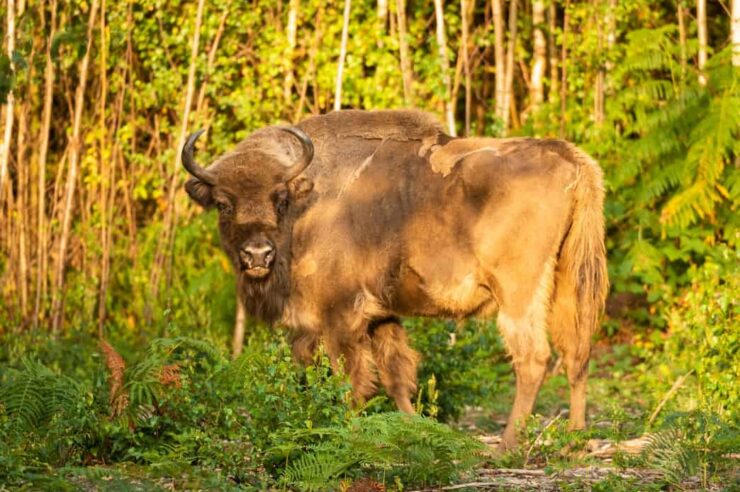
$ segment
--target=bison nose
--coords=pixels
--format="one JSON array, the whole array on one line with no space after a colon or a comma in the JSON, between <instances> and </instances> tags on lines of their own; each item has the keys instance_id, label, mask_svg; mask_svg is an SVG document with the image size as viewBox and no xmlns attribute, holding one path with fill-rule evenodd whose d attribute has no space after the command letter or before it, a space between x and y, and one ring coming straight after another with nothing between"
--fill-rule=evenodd
<instances>
[{"instance_id":1,"label":"bison nose","mask_svg":"<svg viewBox=\"0 0 740 492\"><path fill-rule=\"evenodd\" d=\"M240 250L240 258L243 268L248 269L259 267L266 268L270 268L275 256L275 247L271 242L246 243Z\"/></svg>"}]
</instances>

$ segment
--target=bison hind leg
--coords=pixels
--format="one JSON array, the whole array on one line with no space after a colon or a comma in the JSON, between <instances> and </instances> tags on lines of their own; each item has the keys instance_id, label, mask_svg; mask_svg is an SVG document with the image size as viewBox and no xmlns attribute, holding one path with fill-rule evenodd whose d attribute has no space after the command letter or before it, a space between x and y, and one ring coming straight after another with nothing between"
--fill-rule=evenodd
<instances>
[{"instance_id":1,"label":"bison hind leg","mask_svg":"<svg viewBox=\"0 0 740 492\"><path fill-rule=\"evenodd\" d=\"M517 443L516 433L517 427L523 424L532 412L537 395L545 377L551 352L547 336L547 317L553 281L554 260L547 261L538 281L530 285L531 288L519 290L518 294L524 299L528 299L526 303L519 302L519 309L514 309L506 303L502 306L497 319L497 324L513 363L516 380L515 400L503 435L501 446L502 450L514 448Z\"/></svg>"},{"instance_id":2,"label":"bison hind leg","mask_svg":"<svg viewBox=\"0 0 740 492\"><path fill-rule=\"evenodd\" d=\"M409 346L407 336L405 331L397 319L391 318L372 323L370 328L372 352L381 381L388 395L393 398L399 410L408 413L415 413L410 399L416 391L417 366L419 359L418 354Z\"/></svg>"},{"instance_id":3,"label":"bison hind leg","mask_svg":"<svg viewBox=\"0 0 740 492\"><path fill-rule=\"evenodd\" d=\"M556 279L555 289L548 327L554 347L562 357L570 388L570 404L569 427L572 431L585 428L588 365L590 357L592 331L590 326L582 326L577 320L577 299L576 288L565 274L558 272Z\"/></svg>"}]
</instances>

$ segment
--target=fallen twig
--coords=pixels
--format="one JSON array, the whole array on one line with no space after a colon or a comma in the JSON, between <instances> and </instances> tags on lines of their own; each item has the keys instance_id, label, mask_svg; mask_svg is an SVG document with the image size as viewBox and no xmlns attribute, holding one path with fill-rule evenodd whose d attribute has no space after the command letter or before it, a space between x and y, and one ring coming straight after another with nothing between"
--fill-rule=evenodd
<instances>
[{"instance_id":1,"label":"fallen twig","mask_svg":"<svg viewBox=\"0 0 740 492\"><path fill-rule=\"evenodd\" d=\"M654 411L651 415L648 421L648 426L652 425L653 422L669 399L678 391L690 374L694 373L692 369L677 379L669 390L664 396Z\"/></svg>"},{"instance_id":2,"label":"fallen twig","mask_svg":"<svg viewBox=\"0 0 740 492\"><path fill-rule=\"evenodd\" d=\"M560 419L564 412L561 411L554 417L544 426L530 446L526 453L524 461L524 465L525 467L528 463L530 455L533 449L540 441L546 430L551 427L554 423Z\"/></svg>"}]
</instances>

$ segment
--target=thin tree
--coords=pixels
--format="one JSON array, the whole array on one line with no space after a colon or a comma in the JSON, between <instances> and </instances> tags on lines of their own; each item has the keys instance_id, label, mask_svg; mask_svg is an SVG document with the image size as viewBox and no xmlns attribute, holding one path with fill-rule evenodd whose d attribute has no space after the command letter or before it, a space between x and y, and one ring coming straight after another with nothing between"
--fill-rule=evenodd
<instances>
[{"instance_id":1,"label":"thin tree","mask_svg":"<svg viewBox=\"0 0 740 492\"><path fill-rule=\"evenodd\" d=\"M44 94L38 158L38 191L37 246L36 250L37 262L34 314L34 327L38 327L39 320L41 315L41 306L46 296L48 261L47 249L48 245L46 206L46 168L50 134L54 79L54 66L51 54L52 43L56 34L57 0L51 0L51 16L48 27L48 37L46 45L44 80ZM43 2L40 7L41 18L45 19Z\"/></svg>"},{"instance_id":2,"label":"thin tree","mask_svg":"<svg viewBox=\"0 0 740 492\"><path fill-rule=\"evenodd\" d=\"M469 55L469 17L471 4L470 0L461 0L461 11L462 45L461 49L463 68L465 76L465 136L470 135L472 97L471 90L471 75Z\"/></svg>"},{"instance_id":3,"label":"thin tree","mask_svg":"<svg viewBox=\"0 0 740 492\"><path fill-rule=\"evenodd\" d=\"M560 106L560 129L559 134L560 138L565 138L565 130L567 103L567 65L568 47L567 42L569 31L569 8L570 4L569 0L566 0L564 11L562 40L561 51L561 63Z\"/></svg>"},{"instance_id":4,"label":"thin tree","mask_svg":"<svg viewBox=\"0 0 740 492\"><path fill-rule=\"evenodd\" d=\"M404 94L404 102L408 105L413 105L414 101L413 86L413 75L407 35L406 4L405 0L396 0L396 9L398 29L400 60Z\"/></svg>"},{"instance_id":5,"label":"thin tree","mask_svg":"<svg viewBox=\"0 0 740 492\"><path fill-rule=\"evenodd\" d=\"M242 353L244 341L246 320L246 311L240 295L240 289L237 285L236 300L236 312L232 343L232 354L235 359Z\"/></svg>"},{"instance_id":6,"label":"thin tree","mask_svg":"<svg viewBox=\"0 0 740 492\"><path fill-rule=\"evenodd\" d=\"M208 129L208 101L206 97L207 88L212 74L216 59L216 54L226 27L226 21L229 16L232 3L229 2L222 13L217 30L210 47L208 51L206 67L205 73L201 82L196 101L196 107L195 111L204 121L202 125ZM291 77L291 81L287 90L287 94L283 94L286 98L286 106L289 106L293 83L292 80L293 75L292 64L292 53L287 73Z\"/></svg>"},{"instance_id":7,"label":"thin tree","mask_svg":"<svg viewBox=\"0 0 740 492\"><path fill-rule=\"evenodd\" d=\"M381 26L385 27L387 21L388 15L388 0L377 0L377 13Z\"/></svg>"},{"instance_id":8,"label":"thin tree","mask_svg":"<svg viewBox=\"0 0 740 492\"><path fill-rule=\"evenodd\" d=\"M110 217L112 210L111 202L113 198L115 160L111 158L108 128L106 118L108 86L107 71L107 57L109 48L106 30L106 0L101 0L100 25L100 49L99 111L100 139L99 158L100 174L101 178L99 204L100 216L100 239L102 254L100 260L100 266L98 290L98 339L104 340L103 327L106 316L106 305L107 289L109 278L110 254L111 249L109 228L113 226Z\"/></svg>"},{"instance_id":9,"label":"thin tree","mask_svg":"<svg viewBox=\"0 0 740 492\"><path fill-rule=\"evenodd\" d=\"M501 120L503 120L503 106L505 90L506 66L504 39L504 30L503 9L502 0L492 0L492 14L494 25L494 41L495 73L495 114Z\"/></svg>"},{"instance_id":10,"label":"thin tree","mask_svg":"<svg viewBox=\"0 0 740 492\"><path fill-rule=\"evenodd\" d=\"M79 82L76 90L72 133L69 144L69 162L65 188L62 221L62 227L54 272L54 288L52 306L52 330L56 333L61 329L64 315L63 311L66 259L73 212L73 200L75 193L80 156L82 148L81 131L82 115L85 108L85 92L87 80L90 55L93 41L93 34L98 6L98 0L91 1L87 30L87 43L85 53L80 63L79 70Z\"/></svg>"},{"instance_id":11,"label":"thin tree","mask_svg":"<svg viewBox=\"0 0 740 492\"><path fill-rule=\"evenodd\" d=\"M26 87L26 97L19 98L16 108L18 121L15 146L16 154L15 164L17 172L17 190L15 208L17 213L13 214L13 219L16 223L18 238L17 244L18 248L17 262L18 266L17 289L19 294L20 306L20 313L25 324L28 313L29 259L29 250L30 240L29 236L30 220L33 214L27 206L30 181L29 168L26 163L28 123L29 115L29 103L32 99L33 87ZM29 80L33 80L34 65L30 65L28 74ZM18 8L18 19L23 17L23 9ZM29 57L34 58L33 50Z\"/></svg>"},{"instance_id":12,"label":"thin tree","mask_svg":"<svg viewBox=\"0 0 740 492\"><path fill-rule=\"evenodd\" d=\"M287 46L287 50L285 58L285 77L283 90L286 108L290 106L292 92L294 81L293 62L293 58L296 45L297 27L298 16L300 5L300 0L290 0L289 4L288 19L286 30ZM224 32L220 26L219 32ZM215 42L214 47L219 43ZM228 12L228 7L224 12ZM226 17L221 18L225 21Z\"/></svg>"},{"instance_id":13,"label":"thin tree","mask_svg":"<svg viewBox=\"0 0 740 492\"><path fill-rule=\"evenodd\" d=\"M533 9L533 21L534 27L533 38L533 61L531 74L530 95L530 109L532 114L536 113L539 109L544 100L544 77L546 65L547 45L543 28L545 24L545 5L543 0L534 0L532 5Z\"/></svg>"},{"instance_id":14,"label":"thin tree","mask_svg":"<svg viewBox=\"0 0 740 492\"><path fill-rule=\"evenodd\" d=\"M557 18L556 2L554 0L550 2L548 13L548 22L549 26L548 31L548 47L549 59L550 81L548 96L548 101L553 102L557 100L559 95L558 62L558 52L555 37Z\"/></svg>"},{"instance_id":15,"label":"thin tree","mask_svg":"<svg viewBox=\"0 0 740 492\"><path fill-rule=\"evenodd\" d=\"M345 0L344 5L342 35L341 39L340 54L338 64L335 88L334 106L334 110L337 111L341 109L341 97L343 74L344 67L347 49L349 23L351 4L351 0Z\"/></svg>"},{"instance_id":16,"label":"thin tree","mask_svg":"<svg viewBox=\"0 0 740 492\"><path fill-rule=\"evenodd\" d=\"M455 120L454 115L454 107L451 98L451 87L449 59L447 53L447 45L444 20L442 0L434 0L435 7L436 29L436 38L438 46L438 50L439 62L441 67L443 83L445 88L444 108L446 121L448 126L448 131L452 136L456 136Z\"/></svg>"},{"instance_id":17,"label":"thin tree","mask_svg":"<svg viewBox=\"0 0 740 492\"><path fill-rule=\"evenodd\" d=\"M707 49L708 39L706 19L706 0L697 0L697 20L698 50L698 63L699 75L698 80L701 85L706 85L706 78L703 72L707 61Z\"/></svg>"},{"instance_id":18,"label":"thin tree","mask_svg":"<svg viewBox=\"0 0 740 492\"><path fill-rule=\"evenodd\" d=\"M199 0L193 34L191 41L190 60L184 103L177 148L178 150L175 154L168 193L168 205L165 217L165 233L159 241L150 279L150 283L152 290L151 300L155 300L158 294L159 284L159 277L163 263L167 257L171 258L170 245L174 243L174 236L176 225L176 203L175 199L181 162L180 150L183 146L187 135L189 117L194 97L196 64L198 55L200 34L204 7L204 0Z\"/></svg>"},{"instance_id":19,"label":"thin tree","mask_svg":"<svg viewBox=\"0 0 740 492\"><path fill-rule=\"evenodd\" d=\"M605 68L603 63L599 63L594 85L594 97L593 118L595 123L599 124L603 123L604 117L604 96L605 74ZM601 9L600 10L601 0L593 0L593 17L596 23L597 39L597 47L598 53L603 53L603 35Z\"/></svg>"},{"instance_id":20,"label":"thin tree","mask_svg":"<svg viewBox=\"0 0 740 492\"><path fill-rule=\"evenodd\" d=\"M687 12L682 0L679 0L677 4L677 16L679 33L680 55L681 79L683 82L687 69L687 35L686 20Z\"/></svg>"},{"instance_id":21,"label":"thin tree","mask_svg":"<svg viewBox=\"0 0 740 492\"><path fill-rule=\"evenodd\" d=\"M740 0L732 0L732 16L731 27L732 49L732 65L736 67L740 67Z\"/></svg>"},{"instance_id":22,"label":"thin tree","mask_svg":"<svg viewBox=\"0 0 740 492\"><path fill-rule=\"evenodd\" d=\"M2 206L6 185L9 191L11 186L7 185L8 177L8 166L14 119L14 96L12 86L8 93L5 108L5 116L2 146L0 149L0 206ZM7 32L5 36L7 40L7 55L10 61L10 65L11 75L15 72L14 60L15 44L15 0L7 0L6 15L6 24Z\"/></svg>"},{"instance_id":23,"label":"thin tree","mask_svg":"<svg viewBox=\"0 0 740 492\"><path fill-rule=\"evenodd\" d=\"M502 112L503 120L503 127L505 132L508 130L510 118L510 112L512 105L513 80L515 51L515 47L517 35L517 8L518 0L511 0L509 7L509 37L507 46L506 63L506 71L504 93Z\"/></svg>"}]
</instances>

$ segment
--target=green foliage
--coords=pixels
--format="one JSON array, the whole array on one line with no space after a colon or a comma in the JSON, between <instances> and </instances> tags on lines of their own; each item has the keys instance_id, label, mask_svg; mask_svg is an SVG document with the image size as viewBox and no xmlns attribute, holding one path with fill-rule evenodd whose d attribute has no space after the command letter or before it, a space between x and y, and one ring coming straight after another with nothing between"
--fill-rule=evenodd
<instances>
[{"instance_id":1,"label":"green foliage","mask_svg":"<svg viewBox=\"0 0 740 492\"><path fill-rule=\"evenodd\" d=\"M697 74L683 66L681 47L675 41L677 26L665 25L657 28L637 30L629 33L622 58L612 75L622 89L607 104L608 122L589 144L605 166L608 184L613 196L606 207L610 230L608 248L611 252L610 276L616 290L647 293L650 303L666 298L688 283L687 269L691 265L713 255L712 246L720 242L736 243L737 213L740 196L737 192L738 168L732 164L739 151L740 119L737 71L730 65L729 48L715 55L706 66L707 85L699 84Z\"/></svg>"},{"instance_id":2,"label":"green foliage","mask_svg":"<svg viewBox=\"0 0 740 492\"><path fill-rule=\"evenodd\" d=\"M670 485L679 486L687 478L698 475L704 488L708 487L711 481L718 481L716 473L733 469L734 464L730 454L740 447L740 435L737 420L730 422L724 421L716 415L699 411L674 414L667 420L665 429L651 435L649 444L642 454L643 465L663 472L665 481Z\"/></svg>"},{"instance_id":3,"label":"green foliage","mask_svg":"<svg viewBox=\"0 0 740 492\"><path fill-rule=\"evenodd\" d=\"M502 374L508 374L511 369L496 329L490 322L481 322L470 320L459 324L449 321L411 319L404 322L404 326L409 330L413 347L423 355L419 371L421 402L422 406L428 406L431 394L429 384L430 378L434 377L438 397L434 404L439 410L436 416L442 420L454 419L459 417L466 406L475 406L487 403L498 393Z\"/></svg>"},{"instance_id":4,"label":"green foliage","mask_svg":"<svg viewBox=\"0 0 740 492\"><path fill-rule=\"evenodd\" d=\"M71 379L27 358L19 361L18 368L7 368L0 379L0 481L17 484L28 480L40 486L52 479L43 472L49 467L73 467L91 463L134 463L151 466L167 476L189 473L193 466L222 476L219 487L238 484L280 483L302 487L312 484L333 483L342 478L372 475L379 480L400 480L405 484L447 483L478 462L479 443L429 419L396 414L361 415L350 407L349 385L342 374L333 374L327 356L320 350L313 365L298 369L284 340L266 342L264 334L256 333L240 357L232 361L206 341L182 336L155 340L124 370L122 394L127 395L123 414L111 417L115 405L108 400L107 369L100 363L82 379ZM71 486L61 478L48 487Z\"/></svg>"},{"instance_id":5,"label":"green foliage","mask_svg":"<svg viewBox=\"0 0 740 492\"><path fill-rule=\"evenodd\" d=\"M684 371L691 371L695 374L698 390L697 400L700 408L734 419L739 418L740 394L740 330L740 251L722 247L718 255L723 261L705 263L702 267L692 272L692 284L669 312L669 327L671 335L667 340L665 349L668 357L681 364Z\"/></svg>"},{"instance_id":6,"label":"green foliage","mask_svg":"<svg viewBox=\"0 0 740 492\"><path fill-rule=\"evenodd\" d=\"M290 455L286 455L286 448L279 449L281 454L286 456L286 467L280 483L303 490L324 490L336 488L341 478L371 477L382 483L399 483L426 486L433 484L438 485L449 483L480 460L484 446L474 439L427 418L396 413L386 413L353 418L343 427L318 429L291 433L290 440L293 444ZM319 444L305 445L306 437L315 440L315 436L322 436Z\"/></svg>"}]
</instances>

